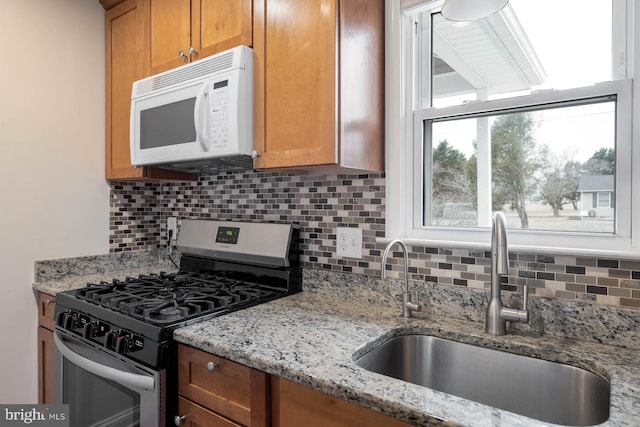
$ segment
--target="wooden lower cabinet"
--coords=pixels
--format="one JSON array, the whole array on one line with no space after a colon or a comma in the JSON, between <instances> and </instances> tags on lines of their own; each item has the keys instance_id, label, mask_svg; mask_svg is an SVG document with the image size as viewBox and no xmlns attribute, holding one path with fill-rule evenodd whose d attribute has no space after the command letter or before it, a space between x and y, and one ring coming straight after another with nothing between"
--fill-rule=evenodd
<instances>
[{"instance_id":1,"label":"wooden lower cabinet","mask_svg":"<svg viewBox=\"0 0 640 427\"><path fill-rule=\"evenodd\" d=\"M38 368L38 402L41 404L47 404L54 403L55 398L54 375L54 342L53 338L55 303L55 297L40 292L37 294L38 310Z\"/></svg>"},{"instance_id":2,"label":"wooden lower cabinet","mask_svg":"<svg viewBox=\"0 0 640 427\"><path fill-rule=\"evenodd\" d=\"M240 427L241 425L234 422L191 401L180 396L178 403L179 413L185 417L181 421L181 425L188 427Z\"/></svg>"},{"instance_id":3,"label":"wooden lower cabinet","mask_svg":"<svg viewBox=\"0 0 640 427\"><path fill-rule=\"evenodd\" d=\"M178 345L178 384L180 400L179 416L184 418L181 425L218 425L269 426L270 417L269 408L269 375L235 362L183 345ZM206 424L217 416L215 424ZM223 418L226 424L217 418Z\"/></svg>"},{"instance_id":4,"label":"wooden lower cabinet","mask_svg":"<svg viewBox=\"0 0 640 427\"><path fill-rule=\"evenodd\" d=\"M408 427L408 424L370 409L345 401L276 376L272 376L232 361L180 344L178 348L179 368L179 416L181 420L180 426L225 426L320 427ZM214 366L212 372L208 367Z\"/></svg>"},{"instance_id":5,"label":"wooden lower cabinet","mask_svg":"<svg viewBox=\"0 0 640 427\"><path fill-rule=\"evenodd\" d=\"M278 377L272 377L271 384L272 416L272 427L359 427L409 427L406 423L352 403L344 401L323 393Z\"/></svg>"}]
</instances>

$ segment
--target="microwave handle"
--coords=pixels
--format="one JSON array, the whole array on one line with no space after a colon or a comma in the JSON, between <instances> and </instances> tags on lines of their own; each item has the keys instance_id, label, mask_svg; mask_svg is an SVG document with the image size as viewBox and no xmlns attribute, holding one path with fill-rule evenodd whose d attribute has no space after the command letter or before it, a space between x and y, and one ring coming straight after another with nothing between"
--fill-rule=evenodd
<instances>
[{"instance_id":1,"label":"microwave handle","mask_svg":"<svg viewBox=\"0 0 640 427\"><path fill-rule=\"evenodd\" d=\"M194 110L194 122L196 133L196 138L205 152L209 151L211 143L206 134L206 122L203 126L203 112L206 112L208 107L206 101L208 97L208 82L205 82L196 98Z\"/></svg>"},{"instance_id":2,"label":"microwave handle","mask_svg":"<svg viewBox=\"0 0 640 427\"><path fill-rule=\"evenodd\" d=\"M58 350L63 356L74 364L92 373L107 379L114 381L131 389L141 389L153 391L155 387L155 383L154 378L122 371L108 366L103 365L94 361L77 354L64 343L57 333L54 333L54 339L55 345Z\"/></svg>"}]
</instances>

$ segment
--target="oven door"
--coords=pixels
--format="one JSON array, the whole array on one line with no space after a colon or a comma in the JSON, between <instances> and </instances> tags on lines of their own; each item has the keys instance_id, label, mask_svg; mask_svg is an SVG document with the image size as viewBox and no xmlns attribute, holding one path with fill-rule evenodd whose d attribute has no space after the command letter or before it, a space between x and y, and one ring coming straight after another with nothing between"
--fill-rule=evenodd
<instances>
[{"instance_id":1,"label":"oven door","mask_svg":"<svg viewBox=\"0 0 640 427\"><path fill-rule=\"evenodd\" d=\"M55 372L56 380L56 403L69 404L70 420L71 426L85 427L128 426L152 427L165 425L165 415L161 399L164 394L164 371L155 371L108 353L63 331L58 330L54 333L56 366Z\"/></svg>"}]
</instances>

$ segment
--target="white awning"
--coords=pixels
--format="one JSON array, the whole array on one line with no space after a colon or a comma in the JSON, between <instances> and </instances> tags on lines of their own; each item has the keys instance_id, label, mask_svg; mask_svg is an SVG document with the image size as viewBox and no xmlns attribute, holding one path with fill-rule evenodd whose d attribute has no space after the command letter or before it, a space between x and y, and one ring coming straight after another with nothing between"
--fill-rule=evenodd
<instances>
[{"instance_id":1,"label":"white awning","mask_svg":"<svg viewBox=\"0 0 640 427\"><path fill-rule=\"evenodd\" d=\"M445 94L449 96L475 92L486 89L486 95L524 90L543 83L546 77L546 73L535 51L511 6L507 5L502 11L483 19L462 25L446 20L439 15L434 15L433 25L434 73L433 89L435 98Z\"/></svg>"}]
</instances>

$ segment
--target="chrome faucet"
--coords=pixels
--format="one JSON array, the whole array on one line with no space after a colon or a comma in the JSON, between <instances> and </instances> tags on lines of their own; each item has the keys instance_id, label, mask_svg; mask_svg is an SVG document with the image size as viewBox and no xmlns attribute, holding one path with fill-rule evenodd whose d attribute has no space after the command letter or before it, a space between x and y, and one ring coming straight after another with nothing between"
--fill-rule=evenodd
<instances>
[{"instance_id":1,"label":"chrome faucet","mask_svg":"<svg viewBox=\"0 0 640 427\"><path fill-rule=\"evenodd\" d=\"M399 239L395 239L386 246L382 259L382 272L381 276L384 280L386 276L386 266L388 254L390 250L396 243L400 245L403 251L404 259L404 279L403 302L403 317L410 318L413 311L422 311L422 306L418 302L414 303L411 300L411 296L409 291L408 278L408 252L405 243Z\"/></svg>"},{"instance_id":2,"label":"chrome faucet","mask_svg":"<svg viewBox=\"0 0 640 427\"><path fill-rule=\"evenodd\" d=\"M527 309L528 297L528 288L525 284L523 294L523 305L522 310L504 307L501 300L501 276L508 274L509 265L506 226L506 221L503 212L496 212L493 216L492 228L491 251L491 297L487 308L486 323L486 332L495 335L506 335L506 322L528 322L529 318L529 313Z\"/></svg>"}]
</instances>

